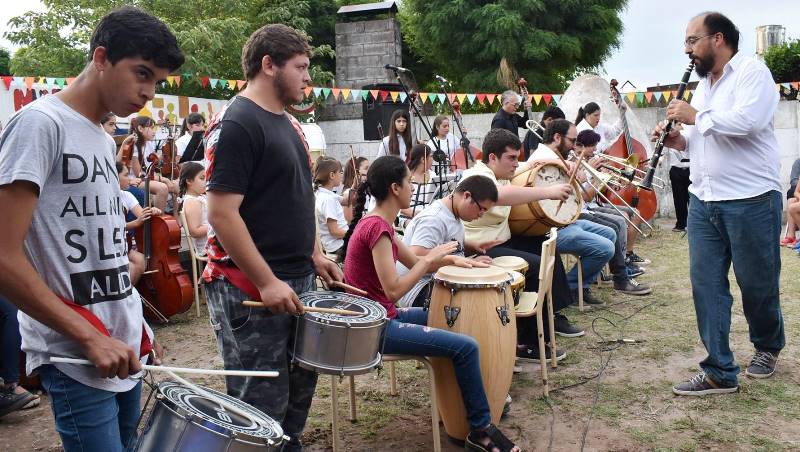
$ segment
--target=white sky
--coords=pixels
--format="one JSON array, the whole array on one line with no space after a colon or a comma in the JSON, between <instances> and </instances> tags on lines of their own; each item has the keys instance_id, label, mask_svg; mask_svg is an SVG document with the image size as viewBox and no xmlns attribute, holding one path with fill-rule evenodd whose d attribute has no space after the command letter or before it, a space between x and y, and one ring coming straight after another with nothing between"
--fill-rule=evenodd
<instances>
[{"instance_id":1,"label":"white sky","mask_svg":"<svg viewBox=\"0 0 800 452\"><path fill-rule=\"evenodd\" d=\"M732 19L741 31L740 48L744 54L755 54L755 27L759 25L778 24L786 27L786 38L800 38L800 0L672 0L668 1L646 0L629 0L629 4L622 17L625 27L621 41L621 47L603 64L605 78L617 78L622 83L629 79L640 91L657 83L667 84L679 81L688 59L683 53L682 43L686 25L692 16L707 10L718 10ZM15 47L1 37L7 29L7 20L30 10L44 10L44 5L38 0L0 0L0 45L14 51ZM624 91L630 90L629 84Z\"/></svg>"}]
</instances>

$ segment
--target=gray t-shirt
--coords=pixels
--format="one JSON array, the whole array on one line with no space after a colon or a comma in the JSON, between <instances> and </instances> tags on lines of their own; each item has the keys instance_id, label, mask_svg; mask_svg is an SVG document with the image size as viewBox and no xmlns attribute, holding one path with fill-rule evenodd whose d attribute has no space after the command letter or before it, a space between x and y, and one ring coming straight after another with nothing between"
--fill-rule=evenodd
<instances>
[{"instance_id":1,"label":"gray t-shirt","mask_svg":"<svg viewBox=\"0 0 800 452\"><path fill-rule=\"evenodd\" d=\"M144 323L140 298L135 295L129 275L121 197L114 157L114 142L99 124L95 124L69 107L54 95L48 95L32 103L14 115L0 137L0 186L17 181L30 181L39 187L39 197L24 244L25 253L37 272L54 293L88 309L103 322L111 335L139 351ZM37 367L48 363L51 356L84 358L78 344L20 311L19 319L23 350L27 353L27 373L32 373ZM131 389L137 381L101 378L93 367L57 364L57 368L80 383L103 390L121 392Z\"/></svg>"},{"instance_id":2,"label":"gray t-shirt","mask_svg":"<svg viewBox=\"0 0 800 452\"><path fill-rule=\"evenodd\" d=\"M450 202L448 197L434 202L413 218L405 228L403 242L407 247L418 246L429 249L454 240L460 244L460 249L457 254L463 256L465 234L463 225L446 206L444 202ZM398 302L399 307L406 307L411 306L418 293L431 281L432 274L428 273L406 294ZM409 270L398 261L396 266L399 276L405 275Z\"/></svg>"}]
</instances>

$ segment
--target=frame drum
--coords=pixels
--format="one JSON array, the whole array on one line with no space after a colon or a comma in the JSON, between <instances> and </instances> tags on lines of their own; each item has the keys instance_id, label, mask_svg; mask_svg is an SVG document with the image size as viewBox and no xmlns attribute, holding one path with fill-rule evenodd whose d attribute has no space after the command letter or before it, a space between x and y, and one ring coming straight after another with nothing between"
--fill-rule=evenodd
<instances>
[{"instance_id":1,"label":"frame drum","mask_svg":"<svg viewBox=\"0 0 800 452\"><path fill-rule=\"evenodd\" d=\"M512 206L509 218L509 226L513 235L536 236L544 235L553 227L561 228L575 222L581 213L582 200L579 187L574 182L573 191L559 210L560 201L547 199L535 201L530 203ZM524 187L546 187L554 185L568 183L570 177L559 164L548 162L542 162L536 164L530 169L516 175L512 180L512 185Z\"/></svg>"}]
</instances>

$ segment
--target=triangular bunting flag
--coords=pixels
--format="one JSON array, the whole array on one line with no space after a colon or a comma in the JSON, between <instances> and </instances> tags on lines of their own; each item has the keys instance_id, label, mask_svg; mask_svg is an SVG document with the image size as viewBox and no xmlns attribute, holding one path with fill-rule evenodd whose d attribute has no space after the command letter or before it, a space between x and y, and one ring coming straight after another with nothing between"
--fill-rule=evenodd
<instances>
[{"instance_id":1,"label":"triangular bunting flag","mask_svg":"<svg viewBox=\"0 0 800 452\"><path fill-rule=\"evenodd\" d=\"M342 99L344 101L346 101L350 99L351 94L351 90L349 89L341 89Z\"/></svg>"},{"instance_id":2,"label":"triangular bunting flag","mask_svg":"<svg viewBox=\"0 0 800 452\"><path fill-rule=\"evenodd\" d=\"M644 96L647 101L647 103L652 103L653 94L654 93L649 91L644 93Z\"/></svg>"},{"instance_id":3,"label":"triangular bunting flag","mask_svg":"<svg viewBox=\"0 0 800 452\"><path fill-rule=\"evenodd\" d=\"M315 87L311 90L313 90L314 97L320 97L321 93L322 93L322 89L320 88Z\"/></svg>"},{"instance_id":4,"label":"triangular bunting flag","mask_svg":"<svg viewBox=\"0 0 800 452\"><path fill-rule=\"evenodd\" d=\"M427 102L429 95L429 93L424 92L420 92L419 94L419 98L420 98L422 103L425 104L423 103Z\"/></svg>"},{"instance_id":5,"label":"triangular bunting flag","mask_svg":"<svg viewBox=\"0 0 800 452\"><path fill-rule=\"evenodd\" d=\"M391 91L390 94L391 97L394 102L397 102L398 97L399 99L399 94L401 94L397 91Z\"/></svg>"},{"instance_id":6,"label":"triangular bunting flag","mask_svg":"<svg viewBox=\"0 0 800 452\"><path fill-rule=\"evenodd\" d=\"M634 92L628 92L630 93L626 93L625 96L628 100L628 102L632 104L635 101L636 97L636 93Z\"/></svg>"},{"instance_id":7,"label":"triangular bunting flag","mask_svg":"<svg viewBox=\"0 0 800 452\"><path fill-rule=\"evenodd\" d=\"M694 90L686 90L684 94L684 100L688 101L690 97L690 95L693 95Z\"/></svg>"},{"instance_id":8,"label":"triangular bunting flag","mask_svg":"<svg viewBox=\"0 0 800 452\"><path fill-rule=\"evenodd\" d=\"M677 97L677 92L678 91L674 90L670 92L672 93L671 94L673 98Z\"/></svg>"},{"instance_id":9,"label":"triangular bunting flag","mask_svg":"<svg viewBox=\"0 0 800 452\"><path fill-rule=\"evenodd\" d=\"M47 80L45 76L40 76L37 78L35 78L35 83L37 83L37 79L39 84L45 85L47 84Z\"/></svg>"},{"instance_id":10,"label":"triangular bunting flag","mask_svg":"<svg viewBox=\"0 0 800 452\"><path fill-rule=\"evenodd\" d=\"M474 104L477 96L475 95L477 94L467 94L466 96L467 100L470 104Z\"/></svg>"},{"instance_id":11,"label":"triangular bunting flag","mask_svg":"<svg viewBox=\"0 0 800 452\"><path fill-rule=\"evenodd\" d=\"M480 104L484 104L487 96L486 95L485 93L478 93L477 96L478 101Z\"/></svg>"},{"instance_id":12,"label":"triangular bunting flag","mask_svg":"<svg viewBox=\"0 0 800 452\"><path fill-rule=\"evenodd\" d=\"M388 98L389 94L390 93L386 90L379 90L379 94L378 96L379 100L384 101Z\"/></svg>"},{"instance_id":13,"label":"triangular bunting flag","mask_svg":"<svg viewBox=\"0 0 800 452\"><path fill-rule=\"evenodd\" d=\"M466 95L467 94L459 93L461 94L457 94L456 97L458 99L459 103L463 105L465 103Z\"/></svg>"},{"instance_id":14,"label":"triangular bunting flag","mask_svg":"<svg viewBox=\"0 0 800 452\"><path fill-rule=\"evenodd\" d=\"M312 87L310 86L306 86L308 87L304 88L305 97L309 97L310 96L312 92Z\"/></svg>"},{"instance_id":15,"label":"triangular bunting flag","mask_svg":"<svg viewBox=\"0 0 800 452\"><path fill-rule=\"evenodd\" d=\"M3 76L2 79L5 86L7 90L10 90L10 86L12 81L13 81L13 77L9 76Z\"/></svg>"},{"instance_id":16,"label":"triangular bunting flag","mask_svg":"<svg viewBox=\"0 0 800 452\"><path fill-rule=\"evenodd\" d=\"M637 101L637 105L643 103L644 99L644 93L642 92L636 92L635 95Z\"/></svg>"},{"instance_id":17,"label":"triangular bunting flag","mask_svg":"<svg viewBox=\"0 0 800 452\"><path fill-rule=\"evenodd\" d=\"M49 87L50 86L55 84L55 78L46 78L46 83ZM788 86L787 87L788 89Z\"/></svg>"},{"instance_id":18,"label":"triangular bunting flag","mask_svg":"<svg viewBox=\"0 0 800 452\"><path fill-rule=\"evenodd\" d=\"M334 100L338 100L341 90L337 88L332 88L331 90Z\"/></svg>"},{"instance_id":19,"label":"triangular bunting flag","mask_svg":"<svg viewBox=\"0 0 800 452\"><path fill-rule=\"evenodd\" d=\"M230 90L234 90L236 86L236 81L235 79L231 79L226 82L228 82L228 86Z\"/></svg>"},{"instance_id":20,"label":"triangular bunting flag","mask_svg":"<svg viewBox=\"0 0 800 452\"><path fill-rule=\"evenodd\" d=\"M548 94L544 94L543 97L543 99L545 103L545 105L549 105L552 99L552 95Z\"/></svg>"},{"instance_id":21,"label":"triangular bunting flag","mask_svg":"<svg viewBox=\"0 0 800 452\"><path fill-rule=\"evenodd\" d=\"M781 87L782 86L788 90L792 89L791 88L791 84L789 83L781 83Z\"/></svg>"},{"instance_id":22,"label":"triangular bunting flag","mask_svg":"<svg viewBox=\"0 0 800 452\"><path fill-rule=\"evenodd\" d=\"M26 83L25 82L24 77L13 77L13 81L15 85L22 86Z\"/></svg>"},{"instance_id":23,"label":"triangular bunting flag","mask_svg":"<svg viewBox=\"0 0 800 452\"><path fill-rule=\"evenodd\" d=\"M68 86L72 84L74 82L75 78L76 77L67 77L66 79L66 83Z\"/></svg>"},{"instance_id":24,"label":"triangular bunting flag","mask_svg":"<svg viewBox=\"0 0 800 452\"><path fill-rule=\"evenodd\" d=\"M322 91L322 97L323 99L327 99L330 95L331 93L331 89L329 88L324 88L323 86Z\"/></svg>"},{"instance_id":25,"label":"triangular bunting flag","mask_svg":"<svg viewBox=\"0 0 800 452\"><path fill-rule=\"evenodd\" d=\"M236 81L237 87L237 89L240 90L243 88L246 82L243 80L238 80Z\"/></svg>"},{"instance_id":26,"label":"triangular bunting flag","mask_svg":"<svg viewBox=\"0 0 800 452\"><path fill-rule=\"evenodd\" d=\"M540 94L535 94L531 96L533 97L533 99L532 103L535 105L537 105L540 103L543 96Z\"/></svg>"},{"instance_id":27,"label":"triangular bunting flag","mask_svg":"<svg viewBox=\"0 0 800 452\"><path fill-rule=\"evenodd\" d=\"M209 79L211 88L214 89L217 87L219 80L220 79L211 78Z\"/></svg>"},{"instance_id":28,"label":"triangular bunting flag","mask_svg":"<svg viewBox=\"0 0 800 452\"><path fill-rule=\"evenodd\" d=\"M791 86L796 90L800 90L800 82L791 82Z\"/></svg>"},{"instance_id":29,"label":"triangular bunting flag","mask_svg":"<svg viewBox=\"0 0 800 452\"><path fill-rule=\"evenodd\" d=\"M28 89L31 89L34 82L34 77L24 77L24 81L25 85Z\"/></svg>"},{"instance_id":30,"label":"triangular bunting flag","mask_svg":"<svg viewBox=\"0 0 800 452\"><path fill-rule=\"evenodd\" d=\"M350 89L352 98L354 101L358 101L359 99L362 95L362 90L352 89Z\"/></svg>"},{"instance_id":31,"label":"triangular bunting flag","mask_svg":"<svg viewBox=\"0 0 800 452\"><path fill-rule=\"evenodd\" d=\"M169 86L173 86L174 85L174 81L175 77L173 76L167 76L166 79L166 81Z\"/></svg>"},{"instance_id":32,"label":"triangular bunting flag","mask_svg":"<svg viewBox=\"0 0 800 452\"><path fill-rule=\"evenodd\" d=\"M437 94L437 97L440 103L443 104L444 104L446 100L446 96L443 94Z\"/></svg>"},{"instance_id":33,"label":"triangular bunting flag","mask_svg":"<svg viewBox=\"0 0 800 452\"><path fill-rule=\"evenodd\" d=\"M662 99L663 98L662 93L657 91L658 92L654 92L653 94L655 98L656 102L660 102Z\"/></svg>"},{"instance_id":34,"label":"triangular bunting flag","mask_svg":"<svg viewBox=\"0 0 800 452\"><path fill-rule=\"evenodd\" d=\"M62 90L64 87L66 82L65 78L58 78L56 79L56 83Z\"/></svg>"},{"instance_id":35,"label":"triangular bunting flag","mask_svg":"<svg viewBox=\"0 0 800 452\"><path fill-rule=\"evenodd\" d=\"M209 82L209 77L205 76L202 76L200 82L201 80L201 87L205 89L207 86Z\"/></svg>"},{"instance_id":36,"label":"triangular bunting flag","mask_svg":"<svg viewBox=\"0 0 800 452\"><path fill-rule=\"evenodd\" d=\"M491 105L494 103L495 99L498 96L495 94L487 94L487 100L489 105Z\"/></svg>"},{"instance_id":37,"label":"triangular bunting flag","mask_svg":"<svg viewBox=\"0 0 800 452\"><path fill-rule=\"evenodd\" d=\"M447 97L450 103L453 103L456 98L456 95L453 93L451 93L447 95Z\"/></svg>"},{"instance_id":38,"label":"triangular bunting flag","mask_svg":"<svg viewBox=\"0 0 800 452\"><path fill-rule=\"evenodd\" d=\"M400 92L399 95L399 99L401 103L404 103L407 98L407 94L404 92Z\"/></svg>"},{"instance_id":39,"label":"triangular bunting flag","mask_svg":"<svg viewBox=\"0 0 800 452\"><path fill-rule=\"evenodd\" d=\"M553 97L553 101L557 104L559 103L562 96L563 95L558 95L555 94L551 97Z\"/></svg>"},{"instance_id":40,"label":"triangular bunting flag","mask_svg":"<svg viewBox=\"0 0 800 452\"><path fill-rule=\"evenodd\" d=\"M368 98L370 94L370 91L366 90L361 90L361 96L363 101L366 101Z\"/></svg>"},{"instance_id":41,"label":"triangular bunting flag","mask_svg":"<svg viewBox=\"0 0 800 452\"><path fill-rule=\"evenodd\" d=\"M669 91L663 91L662 94L665 102L668 102L672 95L673 94Z\"/></svg>"},{"instance_id":42,"label":"triangular bunting flag","mask_svg":"<svg viewBox=\"0 0 800 452\"><path fill-rule=\"evenodd\" d=\"M369 94L371 94L371 95L374 100L378 100L379 90L369 90Z\"/></svg>"},{"instance_id":43,"label":"triangular bunting flag","mask_svg":"<svg viewBox=\"0 0 800 452\"><path fill-rule=\"evenodd\" d=\"M180 77L182 76L175 76L175 79L174 79L177 86L180 87L182 78Z\"/></svg>"}]
</instances>

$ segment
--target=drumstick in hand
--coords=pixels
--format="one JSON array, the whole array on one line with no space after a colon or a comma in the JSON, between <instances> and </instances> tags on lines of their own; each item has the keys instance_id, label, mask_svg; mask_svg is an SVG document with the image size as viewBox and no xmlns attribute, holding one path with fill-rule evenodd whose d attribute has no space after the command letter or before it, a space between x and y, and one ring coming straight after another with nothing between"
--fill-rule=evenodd
<instances>
[{"instance_id":1,"label":"drumstick in hand","mask_svg":"<svg viewBox=\"0 0 800 452\"><path fill-rule=\"evenodd\" d=\"M340 281L332 281L329 286L339 287L343 289L347 290L357 295L368 297L368 292L354 286L345 283Z\"/></svg>"},{"instance_id":2,"label":"drumstick in hand","mask_svg":"<svg viewBox=\"0 0 800 452\"><path fill-rule=\"evenodd\" d=\"M347 316L359 316L364 315L364 313L355 311L331 308L313 307L305 306L303 310L305 312L313 312L329 314L333 314ZM241 302L244 306L256 308L264 308L264 306L261 302L249 300Z\"/></svg>"},{"instance_id":3,"label":"drumstick in hand","mask_svg":"<svg viewBox=\"0 0 800 452\"><path fill-rule=\"evenodd\" d=\"M568 185L572 186L575 180L578 169L586 151L586 148L584 147L579 156L575 166L571 172L569 178ZM557 207L555 213L557 214L564 203L564 200L561 200ZM556 152L556 154L561 158L560 153ZM562 161L566 166L566 163L562 157Z\"/></svg>"}]
</instances>

